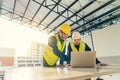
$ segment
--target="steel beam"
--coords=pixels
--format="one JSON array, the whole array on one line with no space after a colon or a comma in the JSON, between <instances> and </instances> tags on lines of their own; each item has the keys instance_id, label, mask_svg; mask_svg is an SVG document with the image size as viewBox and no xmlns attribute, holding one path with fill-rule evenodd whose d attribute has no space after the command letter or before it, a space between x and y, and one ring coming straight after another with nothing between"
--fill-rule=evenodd
<instances>
[{"instance_id":1,"label":"steel beam","mask_svg":"<svg viewBox=\"0 0 120 80\"><path fill-rule=\"evenodd\" d=\"M96 17L89 21L84 24L83 24L76 28L70 31L73 31L78 29L82 27L82 26L86 26L85 25L90 23L102 17L112 13L113 12L119 9L120 9L120 5L116 6L115 8L113 8L106 12Z\"/></svg>"},{"instance_id":2,"label":"steel beam","mask_svg":"<svg viewBox=\"0 0 120 80\"><path fill-rule=\"evenodd\" d=\"M62 0L59 0L57 4L56 3L54 7L52 7L52 8L47 14L39 23L37 26L38 27L46 18L53 10L61 1Z\"/></svg>"},{"instance_id":3,"label":"steel beam","mask_svg":"<svg viewBox=\"0 0 120 80\"><path fill-rule=\"evenodd\" d=\"M43 0L43 1L35 13L30 22L30 25L31 23L37 14L41 8L45 1L46 0Z\"/></svg>"},{"instance_id":4,"label":"steel beam","mask_svg":"<svg viewBox=\"0 0 120 80\"><path fill-rule=\"evenodd\" d=\"M59 15L46 26L43 30L45 30L47 28L55 21L63 14L76 3L78 0L75 0L73 3L68 6L65 10L60 13L60 15Z\"/></svg>"},{"instance_id":5,"label":"steel beam","mask_svg":"<svg viewBox=\"0 0 120 80\"><path fill-rule=\"evenodd\" d=\"M59 4L55 7L57 7L57 11L56 10L53 10L53 12L59 15L60 15L60 12L58 12L59 9L58 6L60 6L66 9L65 7L60 4ZM51 10L48 6L50 5L46 6L48 4L44 3L46 4L42 6L50 10ZM35 0L32 0L35 2L40 5L42 5L42 4ZM66 16L62 15L61 14L62 17L67 18ZM56 5L57 2L53 0L51 1L55 2ZM70 9L69 11L73 13ZM73 22L75 21L71 20L69 20Z\"/></svg>"},{"instance_id":6,"label":"steel beam","mask_svg":"<svg viewBox=\"0 0 120 80\"><path fill-rule=\"evenodd\" d=\"M84 32L93 28L98 28L96 27L100 25L108 22L119 17L120 17L120 13L118 14L117 14L111 17L100 22L95 24L92 26L90 26L90 27L80 31L80 33Z\"/></svg>"},{"instance_id":7,"label":"steel beam","mask_svg":"<svg viewBox=\"0 0 120 80\"><path fill-rule=\"evenodd\" d=\"M101 9L114 2L115 1L117 0L111 0L107 2L96 9L92 11L78 20L70 25L71 26L85 18L91 15Z\"/></svg>"},{"instance_id":8,"label":"steel beam","mask_svg":"<svg viewBox=\"0 0 120 80\"><path fill-rule=\"evenodd\" d=\"M13 11L11 18L12 20L13 18L16 5L16 0L14 0Z\"/></svg>"},{"instance_id":9,"label":"steel beam","mask_svg":"<svg viewBox=\"0 0 120 80\"><path fill-rule=\"evenodd\" d=\"M97 0L94 0L88 3L77 11L72 15L70 17L66 18L67 19L62 22L49 32L49 33L53 31L54 30L67 21L76 15L83 10L96 1Z\"/></svg>"},{"instance_id":10,"label":"steel beam","mask_svg":"<svg viewBox=\"0 0 120 80\"><path fill-rule=\"evenodd\" d=\"M26 7L22 17L21 19L21 23L25 15L29 5L31 0L29 0Z\"/></svg>"}]
</instances>

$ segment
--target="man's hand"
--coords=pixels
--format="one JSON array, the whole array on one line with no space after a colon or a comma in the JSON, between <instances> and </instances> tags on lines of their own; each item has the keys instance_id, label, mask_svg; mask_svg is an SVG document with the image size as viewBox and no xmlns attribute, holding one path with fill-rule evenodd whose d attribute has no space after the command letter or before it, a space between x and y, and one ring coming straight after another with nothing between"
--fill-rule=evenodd
<instances>
[{"instance_id":1,"label":"man's hand","mask_svg":"<svg viewBox=\"0 0 120 80\"><path fill-rule=\"evenodd\" d=\"M67 64L67 66L71 66L71 64Z\"/></svg>"},{"instance_id":2,"label":"man's hand","mask_svg":"<svg viewBox=\"0 0 120 80\"><path fill-rule=\"evenodd\" d=\"M96 65L101 66L109 66L107 64L103 63L99 63Z\"/></svg>"},{"instance_id":3,"label":"man's hand","mask_svg":"<svg viewBox=\"0 0 120 80\"><path fill-rule=\"evenodd\" d=\"M60 64L56 66L59 67L63 68L65 66L63 64Z\"/></svg>"}]
</instances>

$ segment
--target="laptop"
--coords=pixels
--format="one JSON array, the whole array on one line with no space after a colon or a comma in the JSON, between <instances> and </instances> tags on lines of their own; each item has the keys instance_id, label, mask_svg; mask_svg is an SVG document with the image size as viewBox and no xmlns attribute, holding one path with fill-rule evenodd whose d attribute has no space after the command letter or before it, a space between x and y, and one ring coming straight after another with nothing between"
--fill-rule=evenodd
<instances>
[{"instance_id":1,"label":"laptop","mask_svg":"<svg viewBox=\"0 0 120 80\"><path fill-rule=\"evenodd\" d=\"M85 51L81 52L71 52L71 67L74 68L90 68L95 67L96 63L96 51Z\"/></svg>"}]
</instances>

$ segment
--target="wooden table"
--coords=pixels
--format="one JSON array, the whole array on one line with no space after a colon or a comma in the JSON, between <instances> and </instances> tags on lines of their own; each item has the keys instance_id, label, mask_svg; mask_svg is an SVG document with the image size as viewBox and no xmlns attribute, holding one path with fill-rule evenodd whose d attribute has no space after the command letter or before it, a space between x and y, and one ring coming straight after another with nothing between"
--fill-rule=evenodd
<instances>
[{"instance_id":1,"label":"wooden table","mask_svg":"<svg viewBox=\"0 0 120 80\"><path fill-rule=\"evenodd\" d=\"M11 68L10 70L10 68L7 70L5 70L5 75L4 80L82 80L89 79L89 78L101 76L106 75L117 73L120 73L120 66L117 67L113 66L114 67L109 67L93 68L69 68L71 67L67 68L54 68L38 67L21 67Z\"/></svg>"}]
</instances>

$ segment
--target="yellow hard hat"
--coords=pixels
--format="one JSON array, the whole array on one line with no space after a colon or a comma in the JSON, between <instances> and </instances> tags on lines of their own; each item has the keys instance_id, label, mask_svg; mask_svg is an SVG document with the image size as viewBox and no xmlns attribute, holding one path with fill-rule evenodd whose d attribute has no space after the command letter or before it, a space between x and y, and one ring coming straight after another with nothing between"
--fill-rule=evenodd
<instances>
[{"instance_id":1,"label":"yellow hard hat","mask_svg":"<svg viewBox=\"0 0 120 80\"><path fill-rule=\"evenodd\" d=\"M63 24L60 26L60 30L64 32L65 34L70 35L71 33L71 28L69 24Z\"/></svg>"},{"instance_id":2,"label":"yellow hard hat","mask_svg":"<svg viewBox=\"0 0 120 80\"><path fill-rule=\"evenodd\" d=\"M81 37L79 32L77 31L76 31L72 33L72 39L80 39Z\"/></svg>"}]
</instances>

